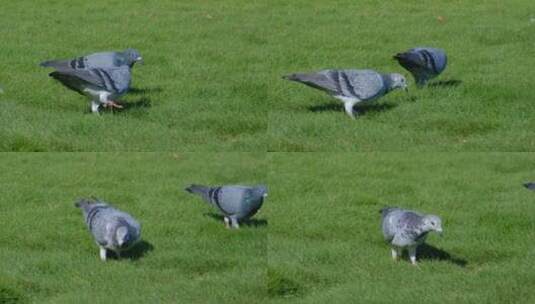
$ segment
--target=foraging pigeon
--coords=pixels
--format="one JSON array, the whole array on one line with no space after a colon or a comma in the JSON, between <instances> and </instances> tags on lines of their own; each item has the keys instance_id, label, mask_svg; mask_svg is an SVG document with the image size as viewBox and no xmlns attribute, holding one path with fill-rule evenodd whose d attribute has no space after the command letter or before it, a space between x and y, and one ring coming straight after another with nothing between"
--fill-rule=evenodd
<instances>
[{"instance_id":1,"label":"foraging pigeon","mask_svg":"<svg viewBox=\"0 0 535 304\"><path fill-rule=\"evenodd\" d=\"M374 100L397 88L407 89L407 85L404 76L395 73L391 74L381 74L372 70L323 70L321 71L307 74L301 73L293 74L283 77L283 79L299 82L314 88L319 89L338 99L344 103L346 112L351 118L355 118L353 108L355 104Z\"/></svg>"},{"instance_id":2,"label":"foraging pigeon","mask_svg":"<svg viewBox=\"0 0 535 304\"><path fill-rule=\"evenodd\" d=\"M101 201L95 200L82 199L75 204L75 206L82 209L85 221L89 229L100 249L100 257L104 262L107 257L107 250L114 251L119 258L120 253L132 247L140 238L141 230L141 226L133 217L126 213L116 209Z\"/></svg>"},{"instance_id":3,"label":"foraging pigeon","mask_svg":"<svg viewBox=\"0 0 535 304\"><path fill-rule=\"evenodd\" d=\"M382 218L382 229L385 240L392 245L392 256L395 261L401 255L402 251L406 246L412 264L416 266L416 250L417 246L423 243L427 236L428 232L435 231L442 235L442 230L441 219L435 215L424 215L414 211L406 210L395 207L386 207L381 210Z\"/></svg>"},{"instance_id":4,"label":"foraging pigeon","mask_svg":"<svg viewBox=\"0 0 535 304\"><path fill-rule=\"evenodd\" d=\"M184 190L191 193L198 194L208 203L217 207L224 216L225 224L227 228L239 228L239 221L250 218L260 209L267 194L267 187L262 185L250 187L249 186L233 185L212 187L199 185L191 185Z\"/></svg>"},{"instance_id":5,"label":"foraging pigeon","mask_svg":"<svg viewBox=\"0 0 535 304\"><path fill-rule=\"evenodd\" d=\"M122 52L101 52L75 58L76 59L64 60L53 60L42 62L40 65L44 67L51 67L57 69L66 69L81 70L99 68L108 68L119 67L125 65L132 68L136 62L143 63L143 59L138 51L134 49L128 49Z\"/></svg>"},{"instance_id":6,"label":"foraging pigeon","mask_svg":"<svg viewBox=\"0 0 535 304\"><path fill-rule=\"evenodd\" d=\"M427 81L437 76L445 70L447 63L447 57L444 50L435 48L425 47L412 48L406 52L396 54L393 58L397 60L400 64L403 67L411 73L415 79L418 86L421 87L425 85Z\"/></svg>"},{"instance_id":7,"label":"foraging pigeon","mask_svg":"<svg viewBox=\"0 0 535 304\"><path fill-rule=\"evenodd\" d=\"M528 189L534 191L535 191L535 182L527 182L529 183L525 183L524 186Z\"/></svg>"},{"instance_id":8,"label":"foraging pigeon","mask_svg":"<svg viewBox=\"0 0 535 304\"><path fill-rule=\"evenodd\" d=\"M91 105L91 112L98 113L100 104L116 108L122 108L122 106L116 103L114 100L127 92L130 86L131 78L131 72L129 66L123 65L124 66L113 68L96 68L84 70L77 70L69 68L62 68L49 74L52 77L60 82L65 86L81 94L92 98Z\"/></svg>"}]
</instances>

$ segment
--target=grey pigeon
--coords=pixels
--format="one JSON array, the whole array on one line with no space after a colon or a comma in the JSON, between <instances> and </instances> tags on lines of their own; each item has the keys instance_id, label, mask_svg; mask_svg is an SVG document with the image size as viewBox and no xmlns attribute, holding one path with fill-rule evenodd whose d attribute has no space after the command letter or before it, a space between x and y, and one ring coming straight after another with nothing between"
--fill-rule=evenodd
<instances>
[{"instance_id":1,"label":"grey pigeon","mask_svg":"<svg viewBox=\"0 0 535 304\"><path fill-rule=\"evenodd\" d=\"M99 68L107 68L120 67L124 65L132 68L136 62L143 63L143 59L138 51L134 49L128 49L122 52L101 52L66 60L53 60L42 62L40 65L44 67L51 67L55 69L66 69L81 70Z\"/></svg>"},{"instance_id":2,"label":"grey pigeon","mask_svg":"<svg viewBox=\"0 0 535 304\"><path fill-rule=\"evenodd\" d=\"M298 73L289 75L282 77L285 79L302 83L306 85L323 91L336 98L344 103L346 112L351 118L355 118L353 108L355 104L371 101L380 97L395 89L400 88L407 89L407 85L404 76L395 73L389 74L381 74L372 70L323 70L318 72L308 73Z\"/></svg>"},{"instance_id":3,"label":"grey pigeon","mask_svg":"<svg viewBox=\"0 0 535 304\"><path fill-rule=\"evenodd\" d=\"M116 209L104 202L97 200L81 199L74 205L82 210L85 221L90 232L93 236L100 249L100 257L104 262L107 257L107 251L110 250L116 253L119 258L121 252L127 250L140 240L141 230L140 224L130 215L122 211Z\"/></svg>"},{"instance_id":4,"label":"grey pigeon","mask_svg":"<svg viewBox=\"0 0 535 304\"><path fill-rule=\"evenodd\" d=\"M525 183L524 185L526 188L530 190L535 191L535 183L533 182L527 182L529 183Z\"/></svg>"},{"instance_id":5,"label":"grey pigeon","mask_svg":"<svg viewBox=\"0 0 535 304\"><path fill-rule=\"evenodd\" d=\"M418 47L409 50L403 53L397 53L394 57L400 64L403 67L411 73L415 79L418 86L421 87L425 85L427 81L437 76L445 70L447 63L447 57L445 51L441 49L428 47Z\"/></svg>"},{"instance_id":6,"label":"grey pigeon","mask_svg":"<svg viewBox=\"0 0 535 304\"><path fill-rule=\"evenodd\" d=\"M213 187L198 185L191 185L184 190L201 196L204 201L214 206L223 214L226 228L239 228L239 222L245 219L252 217L261 207L265 198L267 197L267 187L263 185L255 186L245 186L237 185L217 186Z\"/></svg>"},{"instance_id":7,"label":"grey pigeon","mask_svg":"<svg viewBox=\"0 0 535 304\"><path fill-rule=\"evenodd\" d=\"M60 82L65 86L83 95L88 96L92 99L91 104L91 112L98 113L101 104L107 107L122 108L122 106L116 103L115 99L126 93L129 89L131 81L131 72L128 66L124 65L120 67L108 68L95 68L82 70L78 70L70 68L62 68L49 74L52 77Z\"/></svg>"},{"instance_id":8,"label":"grey pigeon","mask_svg":"<svg viewBox=\"0 0 535 304\"><path fill-rule=\"evenodd\" d=\"M392 245L392 256L395 261L401 254L403 249L407 248L411 263L416 266L416 250L417 246L423 243L431 230L442 234L442 228L441 219L435 215L424 215L414 211L406 210L395 207L386 207L381 210L382 218L382 229L385 240Z\"/></svg>"}]
</instances>

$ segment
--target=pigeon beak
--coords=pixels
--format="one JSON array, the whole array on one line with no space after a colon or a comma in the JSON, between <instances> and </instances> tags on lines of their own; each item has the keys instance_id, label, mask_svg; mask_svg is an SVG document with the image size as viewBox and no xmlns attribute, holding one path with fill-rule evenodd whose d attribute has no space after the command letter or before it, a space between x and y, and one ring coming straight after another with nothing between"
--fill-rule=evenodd
<instances>
[{"instance_id":1,"label":"pigeon beak","mask_svg":"<svg viewBox=\"0 0 535 304\"><path fill-rule=\"evenodd\" d=\"M265 198L269 195L266 193L264 193L263 196Z\"/></svg>"},{"instance_id":2,"label":"pigeon beak","mask_svg":"<svg viewBox=\"0 0 535 304\"><path fill-rule=\"evenodd\" d=\"M140 64L144 65L144 61L142 57L138 57L137 59L136 57L136 62L138 62Z\"/></svg>"},{"instance_id":3,"label":"pigeon beak","mask_svg":"<svg viewBox=\"0 0 535 304\"><path fill-rule=\"evenodd\" d=\"M443 230L441 229L437 229L437 233L438 233L440 237L443 237Z\"/></svg>"}]
</instances>

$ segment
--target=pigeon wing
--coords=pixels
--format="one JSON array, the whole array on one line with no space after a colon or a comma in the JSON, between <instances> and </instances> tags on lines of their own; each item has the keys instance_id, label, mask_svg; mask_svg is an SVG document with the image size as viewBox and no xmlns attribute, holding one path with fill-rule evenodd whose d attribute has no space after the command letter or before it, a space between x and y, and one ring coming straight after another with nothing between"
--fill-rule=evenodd
<instances>
[{"instance_id":1,"label":"pigeon wing","mask_svg":"<svg viewBox=\"0 0 535 304\"><path fill-rule=\"evenodd\" d=\"M335 95L340 93L338 82L337 72L332 70L326 70L313 73L299 73L288 75L283 78L293 81L299 82L311 87L327 92L327 93Z\"/></svg>"},{"instance_id":2,"label":"pigeon wing","mask_svg":"<svg viewBox=\"0 0 535 304\"><path fill-rule=\"evenodd\" d=\"M383 95L386 90L383 78L380 74L372 70L342 70L338 72L339 78L339 87L343 96L355 97L361 100L370 100Z\"/></svg>"}]
</instances>

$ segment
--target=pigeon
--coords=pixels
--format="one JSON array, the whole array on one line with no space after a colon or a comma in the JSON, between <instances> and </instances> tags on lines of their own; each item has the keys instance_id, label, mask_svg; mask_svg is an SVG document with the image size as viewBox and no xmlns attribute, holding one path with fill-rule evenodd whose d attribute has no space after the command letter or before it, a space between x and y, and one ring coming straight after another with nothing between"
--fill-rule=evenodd
<instances>
[{"instance_id":1,"label":"pigeon","mask_svg":"<svg viewBox=\"0 0 535 304\"><path fill-rule=\"evenodd\" d=\"M414 77L418 87L424 86L427 82L429 80L437 76L445 70L447 63L447 57L445 51L437 48L423 47L417 47L409 50L403 53L396 54L393 58L399 62L401 66L410 72Z\"/></svg>"},{"instance_id":2,"label":"pigeon","mask_svg":"<svg viewBox=\"0 0 535 304\"><path fill-rule=\"evenodd\" d=\"M91 111L98 114L101 103L104 107L121 108L123 107L113 100L123 95L129 90L131 79L131 72L128 66L124 65L120 67L100 68L94 68L82 70L78 70L70 68L61 68L48 75L57 80L70 89L75 91L83 95L88 96L92 99L91 104Z\"/></svg>"},{"instance_id":3,"label":"pigeon","mask_svg":"<svg viewBox=\"0 0 535 304\"><path fill-rule=\"evenodd\" d=\"M120 253L127 250L140 240L141 228L140 224L130 215L114 208L108 204L97 199L82 199L75 203L76 207L82 209L84 218L90 232L93 236L100 249L100 257L102 261L106 261L108 249L114 252L119 259Z\"/></svg>"},{"instance_id":4,"label":"pigeon","mask_svg":"<svg viewBox=\"0 0 535 304\"><path fill-rule=\"evenodd\" d=\"M261 207L265 198L267 197L267 187L263 185L253 186L229 185L212 187L200 185L191 185L184 190L194 194L200 195L204 201L214 206L223 214L225 224L227 228L239 228L239 222L254 216Z\"/></svg>"},{"instance_id":5,"label":"pigeon","mask_svg":"<svg viewBox=\"0 0 535 304\"><path fill-rule=\"evenodd\" d=\"M530 190L535 191L535 182L527 182L529 183L525 183L524 186L525 187Z\"/></svg>"},{"instance_id":6,"label":"pigeon","mask_svg":"<svg viewBox=\"0 0 535 304\"><path fill-rule=\"evenodd\" d=\"M353 108L355 104L371 101L380 97L395 89L400 88L407 90L407 85L404 76L395 73L389 74L381 74L372 70L353 70L347 69L345 70L326 70L310 73L299 73L283 76L283 79L299 82L311 87L324 91L344 103L346 112L351 118L355 118Z\"/></svg>"},{"instance_id":7,"label":"pigeon","mask_svg":"<svg viewBox=\"0 0 535 304\"><path fill-rule=\"evenodd\" d=\"M386 207L381 210L382 218L382 229L385 240L392 245L392 259L397 260L404 248L408 249L410 260L413 265L416 265L416 248L425 241L427 235L430 231L434 231L442 235L442 226L440 217L433 215L424 215L414 211L406 210L395 207Z\"/></svg>"},{"instance_id":8,"label":"pigeon","mask_svg":"<svg viewBox=\"0 0 535 304\"><path fill-rule=\"evenodd\" d=\"M104 52L96 53L67 60L53 60L42 62L40 65L44 67L51 67L55 69L66 69L81 70L99 68L107 68L120 67L124 65L132 68L136 62L143 63L143 59L138 51L134 49L127 49L122 52Z\"/></svg>"}]
</instances>

